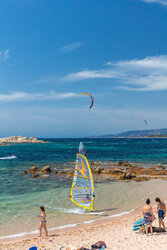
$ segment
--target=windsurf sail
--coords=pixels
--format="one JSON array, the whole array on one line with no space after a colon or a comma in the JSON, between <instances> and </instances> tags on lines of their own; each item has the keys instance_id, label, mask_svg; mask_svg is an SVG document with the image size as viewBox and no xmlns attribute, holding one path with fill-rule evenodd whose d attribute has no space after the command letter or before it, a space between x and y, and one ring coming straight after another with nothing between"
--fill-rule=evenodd
<instances>
[{"instance_id":1,"label":"windsurf sail","mask_svg":"<svg viewBox=\"0 0 167 250\"><path fill-rule=\"evenodd\" d=\"M75 168L72 185L70 196L71 200L77 205L88 210L89 210L93 211L94 201L94 185L93 178L89 164L87 159L85 155L78 153L77 155Z\"/></svg>"}]
</instances>

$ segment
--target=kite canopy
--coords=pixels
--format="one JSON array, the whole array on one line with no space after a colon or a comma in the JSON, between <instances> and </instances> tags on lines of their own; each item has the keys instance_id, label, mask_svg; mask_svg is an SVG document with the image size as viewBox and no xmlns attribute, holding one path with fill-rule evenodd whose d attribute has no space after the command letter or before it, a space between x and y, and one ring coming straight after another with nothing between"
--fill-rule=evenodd
<instances>
[{"instance_id":1,"label":"kite canopy","mask_svg":"<svg viewBox=\"0 0 167 250\"><path fill-rule=\"evenodd\" d=\"M86 95L90 96L90 97L92 101L92 102L89 108L87 109L91 109L94 103L94 99L93 98L90 94L86 93L82 93L79 95Z\"/></svg>"}]
</instances>

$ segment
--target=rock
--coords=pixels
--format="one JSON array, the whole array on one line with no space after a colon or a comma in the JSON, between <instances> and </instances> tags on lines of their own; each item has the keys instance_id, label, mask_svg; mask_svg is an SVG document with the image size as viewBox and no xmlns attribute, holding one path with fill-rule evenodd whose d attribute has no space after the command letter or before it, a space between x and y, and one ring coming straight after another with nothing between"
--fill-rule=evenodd
<instances>
[{"instance_id":1,"label":"rock","mask_svg":"<svg viewBox=\"0 0 167 250\"><path fill-rule=\"evenodd\" d=\"M113 170L111 169L105 169L101 170L101 173L104 174L109 175L107 174L112 174L113 172Z\"/></svg>"},{"instance_id":2,"label":"rock","mask_svg":"<svg viewBox=\"0 0 167 250\"><path fill-rule=\"evenodd\" d=\"M50 176L46 174L45 174L43 175L42 175L39 177L46 178Z\"/></svg>"},{"instance_id":3,"label":"rock","mask_svg":"<svg viewBox=\"0 0 167 250\"><path fill-rule=\"evenodd\" d=\"M28 174L28 171L24 170L23 174L24 172L24 174Z\"/></svg>"},{"instance_id":4,"label":"rock","mask_svg":"<svg viewBox=\"0 0 167 250\"><path fill-rule=\"evenodd\" d=\"M40 172L42 174L50 174L51 172L51 170L50 166L46 166L42 168Z\"/></svg>"},{"instance_id":5,"label":"rock","mask_svg":"<svg viewBox=\"0 0 167 250\"><path fill-rule=\"evenodd\" d=\"M102 164L98 162L97 162L90 162L90 165L93 166L98 166Z\"/></svg>"},{"instance_id":6,"label":"rock","mask_svg":"<svg viewBox=\"0 0 167 250\"><path fill-rule=\"evenodd\" d=\"M64 175L68 173L67 171L60 171L56 173L59 175ZM56 171L55 170L55 172L56 172Z\"/></svg>"},{"instance_id":7,"label":"rock","mask_svg":"<svg viewBox=\"0 0 167 250\"><path fill-rule=\"evenodd\" d=\"M122 166L123 162L121 161L119 162L118 162L117 166Z\"/></svg>"},{"instance_id":8,"label":"rock","mask_svg":"<svg viewBox=\"0 0 167 250\"><path fill-rule=\"evenodd\" d=\"M38 173L38 168L35 166L34 166L29 169L29 173Z\"/></svg>"},{"instance_id":9,"label":"rock","mask_svg":"<svg viewBox=\"0 0 167 250\"><path fill-rule=\"evenodd\" d=\"M35 174L31 176L31 178L35 178L39 177L39 174Z\"/></svg>"},{"instance_id":10,"label":"rock","mask_svg":"<svg viewBox=\"0 0 167 250\"><path fill-rule=\"evenodd\" d=\"M125 180L126 176L125 172L124 174L122 174L114 178L121 180Z\"/></svg>"},{"instance_id":11,"label":"rock","mask_svg":"<svg viewBox=\"0 0 167 250\"><path fill-rule=\"evenodd\" d=\"M123 172L123 170L118 168L112 168L114 169L110 169L111 173L116 174L122 174Z\"/></svg>"},{"instance_id":12,"label":"rock","mask_svg":"<svg viewBox=\"0 0 167 250\"><path fill-rule=\"evenodd\" d=\"M131 165L128 161L121 161L119 162L118 162L117 166L128 167L132 166Z\"/></svg>"},{"instance_id":13,"label":"rock","mask_svg":"<svg viewBox=\"0 0 167 250\"><path fill-rule=\"evenodd\" d=\"M155 167L159 168L164 169L165 169L165 166L161 165Z\"/></svg>"},{"instance_id":14,"label":"rock","mask_svg":"<svg viewBox=\"0 0 167 250\"><path fill-rule=\"evenodd\" d=\"M72 169L71 171L69 171L67 175L68 177L73 176L74 172Z\"/></svg>"},{"instance_id":15,"label":"rock","mask_svg":"<svg viewBox=\"0 0 167 250\"><path fill-rule=\"evenodd\" d=\"M95 174L100 174L102 169L99 167L94 167L96 168L92 169L92 172Z\"/></svg>"},{"instance_id":16,"label":"rock","mask_svg":"<svg viewBox=\"0 0 167 250\"><path fill-rule=\"evenodd\" d=\"M125 179L128 180L132 179L132 174L131 173L127 173L125 176Z\"/></svg>"},{"instance_id":17,"label":"rock","mask_svg":"<svg viewBox=\"0 0 167 250\"><path fill-rule=\"evenodd\" d=\"M137 182L148 181L149 179L150 178L146 177L142 176L144 177L137 177L133 179Z\"/></svg>"}]
</instances>

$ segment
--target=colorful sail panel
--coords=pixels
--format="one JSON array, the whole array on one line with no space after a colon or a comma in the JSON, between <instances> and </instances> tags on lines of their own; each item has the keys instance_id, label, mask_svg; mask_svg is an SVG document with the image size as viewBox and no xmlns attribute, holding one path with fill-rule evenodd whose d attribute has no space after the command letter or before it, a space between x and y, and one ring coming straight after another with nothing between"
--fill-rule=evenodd
<instances>
[{"instance_id":1,"label":"colorful sail panel","mask_svg":"<svg viewBox=\"0 0 167 250\"><path fill-rule=\"evenodd\" d=\"M82 154L79 154L78 152L77 156L76 163L73 180L70 196L71 199L75 204L88 210L93 210L94 200L94 184L92 175L90 167L86 157Z\"/></svg>"}]
</instances>

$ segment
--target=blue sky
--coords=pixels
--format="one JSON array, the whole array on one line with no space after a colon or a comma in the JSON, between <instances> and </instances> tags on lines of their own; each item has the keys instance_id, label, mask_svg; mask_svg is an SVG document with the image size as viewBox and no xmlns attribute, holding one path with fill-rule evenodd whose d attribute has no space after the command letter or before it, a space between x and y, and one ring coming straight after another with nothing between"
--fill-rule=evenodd
<instances>
[{"instance_id":1,"label":"blue sky","mask_svg":"<svg viewBox=\"0 0 167 250\"><path fill-rule=\"evenodd\" d=\"M160 128L167 127L167 0L81 0L28 0L0 0L0 7L0 128L0 136L21 135L43 137L75 137L104 134L116 133L128 130ZM88 96L79 96L83 91L94 95L95 104L93 108L89 111L90 100ZM147 125L143 124L145 119L148 121Z\"/></svg>"}]
</instances>

